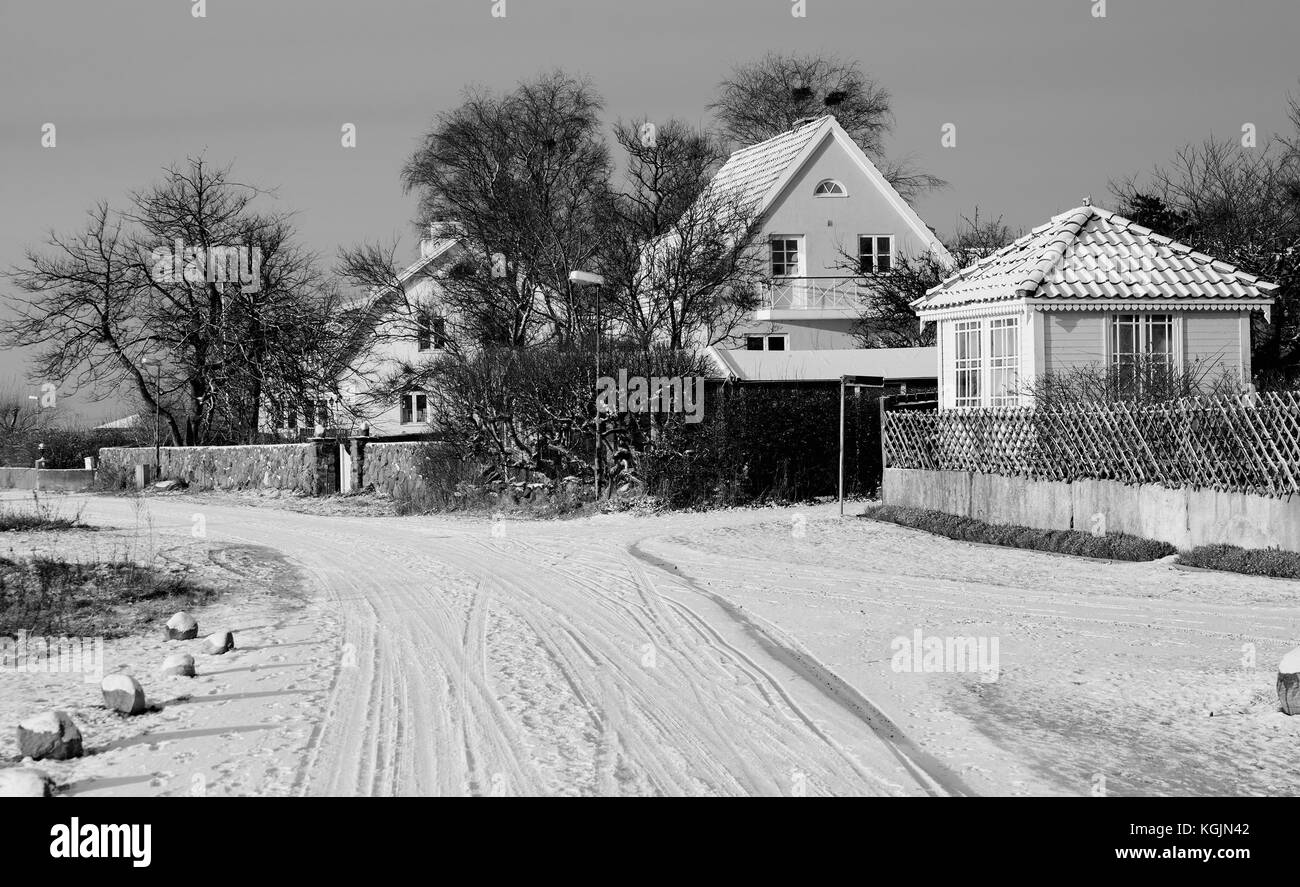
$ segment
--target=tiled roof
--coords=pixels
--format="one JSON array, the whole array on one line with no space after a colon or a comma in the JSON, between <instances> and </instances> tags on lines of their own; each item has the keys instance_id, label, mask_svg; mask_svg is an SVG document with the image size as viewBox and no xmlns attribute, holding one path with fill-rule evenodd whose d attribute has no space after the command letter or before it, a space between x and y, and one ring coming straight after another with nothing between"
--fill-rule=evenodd
<instances>
[{"instance_id":1,"label":"tiled roof","mask_svg":"<svg viewBox=\"0 0 1300 887\"><path fill-rule=\"evenodd\" d=\"M710 190L713 197L723 199L737 198L746 204L758 204L790 165L813 140L824 134L833 117L827 115L752 146L735 151L711 181Z\"/></svg>"},{"instance_id":2,"label":"tiled roof","mask_svg":"<svg viewBox=\"0 0 1300 887\"><path fill-rule=\"evenodd\" d=\"M840 349L793 351L756 351L715 348L711 350L723 373L747 381L821 381L838 380L845 375L873 375L895 380L936 378L938 364L937 349L933 347L868 349Z\"/></svg>"},{"instance_id":3,"label":"tiled roof","mask_svg":"<svg viewBox=\"0 0 1300 887\"><path fill-rule=\"evenodd\" d=\"M1074 300L1149 299L1193 299L1217 302L1238 300L1269 301L1275 286L1103 209L1085 205L1058 216L1003 249L959 271L912 304L922 313L962 305L1022 298Z\"/></svg>"}]
</instances>

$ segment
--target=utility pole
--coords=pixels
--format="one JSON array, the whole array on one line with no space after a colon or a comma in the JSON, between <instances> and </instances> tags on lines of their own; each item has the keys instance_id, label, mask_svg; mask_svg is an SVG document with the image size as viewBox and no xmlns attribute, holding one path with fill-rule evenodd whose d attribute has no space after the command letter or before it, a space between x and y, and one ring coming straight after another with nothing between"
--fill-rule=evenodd
<instances>
[{"instance_id":1,"label":"utility pole","mask_svg":"<svg viewBox=\"0 0 1300 887\"><path fill-rule=\"evenodd\" d=\"M159 480L161 472L160 465L160 392L161 360L151 357L147 357L142 360L142 364L146 366L153 366L155 370L155 390L154 394L155 408L154 436L155 440L155 468L154 481Z\"/></svg>"}]
</instances>

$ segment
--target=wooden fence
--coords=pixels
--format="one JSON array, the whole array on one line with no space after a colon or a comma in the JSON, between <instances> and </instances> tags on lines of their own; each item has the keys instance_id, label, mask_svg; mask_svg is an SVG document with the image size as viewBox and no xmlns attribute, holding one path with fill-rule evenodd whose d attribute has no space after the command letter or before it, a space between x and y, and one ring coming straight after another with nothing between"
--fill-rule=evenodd
<instances>
[{"instance_id":1,"label":"wooden fence","mask_svg":"<svg viewBox=\"0 0 1300 887\"><path fill-rule=\"evenodd\" d=\"M1281 497L1300 492L1300 400L1294 392L1190 398L1157 405L1121 403L1081 405L1049 410L1026 408L933 412L886 412L882 429L887 467L979 472L1054 481L1096 479L1159 484L1174 489L1186 486Z\"/></svg>"}]
</instances>

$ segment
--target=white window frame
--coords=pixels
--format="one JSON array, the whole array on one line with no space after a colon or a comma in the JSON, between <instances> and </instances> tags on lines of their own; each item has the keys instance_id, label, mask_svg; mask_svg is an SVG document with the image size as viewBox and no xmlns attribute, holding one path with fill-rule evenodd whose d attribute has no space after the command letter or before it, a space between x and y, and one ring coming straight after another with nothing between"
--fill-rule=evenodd
<instances>
[{"instance_id":1,"label":"white window frame","mask_svg":"<svg viewBox=\"0 0 1300 887\"><path fill-rule=\"evenodd\" d=\"M779 350L789 352L789 334L760 334L745 334L746 346L745 350L767 351ZM749 340L755 338L763 339L763 349L748 349ZM770 346L772 339L779 339L783 341L784 345L783 349L772 349Z\"/></svg>"},{"instance_id":2,"label":"white window frame","mask_svg":"<svg viewBox=\"0 0 1300 887\"><path fill-rule=\"evenodd\" d=\"M423 310L417 315L415 336L418 352L422 353L445 350L447 345L446 326L446 319L430 310ZM434 325L438 323L442 324L442 334L436 333ZM428 344L422 344L421 339L427 334Z\"/></svg>"},{"instance_id":3,"label":"white window frame","mask_svg":"<svg viewBox=\"0 0 1300 887\"><path fill-rule=\"evenodd\" d=\"M858 239L859 274L873 274L886 273L895 269L897 265L896 256L896 237L891 234L859 234ZM880 271L879 266L879 261L882 254L878 251L879 243L881 239L887 239L889 243L888 258L890 268L886 271ZM863 251L863 240L869 240L871 249L869 254L872 258L873 271L862 271L862 259L869 253Z\"/></svg>"},{"instance_id":4,"label":"white window frame","mask_svg":"<svg viewBox=\"0 0 1300 887\"><path fill-rule=\"evenodd\" d=\"M1150 355L1151 334L1155 318L1167 318L1168 342L1168 359L1172 373L1181 373L1183 366L1183 350L1181 346L1183 335L1182 316L1180 312L1157 311L1120 311L1106 314L1104 326L1106 365L1112 371L1118 367L1120 356L1118 338L1121 318L1132 318L1136 331L1136 351L1124 352L1130 356L1143 356Z\"/></svg>"},{"instance_id":5,"label":"white window frame","mask_svg":"<svg viewBox=\"0 0 1300 887\"><path fill-rule=\"evenodd\" d=\"M1021 400L1019 388L1022 343L1020 318L1016 316L990 318L988 322L988 349L987 353L988 377L988 404L993 407L1011 407L1020 405ZM999 333L1006 334L1003 341L999 344Z\"/></svg>"},{"instance_id":6,"label":"white window frame","mask_svg":"<svg viewBox=\"0 0 1300 887\"><path fill-rule=\"evenodd\" d=\"M844 198L848 196L847 190L843 183L838 180L828 178L818 182L814 189L813 196L819 198ZM822 192L823 186L828 186L840 189L836 192Z\"/></svg>"},{"instance_id":7,"label":"white window frame","mask_svg":"<svg viewBox=\"0 0 1300 887\"><path fill-rule=\"evenodd\" d=\"M983 406L986 387L984 383L985 370L983 340L984 324L979 320L953 321L953 354L954 376L953 404L956 409L974 409ZM962 395L962 382L964 376L973 384L974 394ZM971 342L976 347L973 357L969 354ZM964 350L967 356L962 357ZM970 391L971 385L965 390ZM963 343L968 346L963 349Z\"/></svg>"},{"instance_id":8,"label":"white window frame","mask_svg":"<svg viewBox=\"0 0 1300 887\"><path fill-rule=\"evenodd\" d=\"M423 392L409 392L400 396L399 403L399 424L405 426L427 424L428 418L428 395ZM424 402L424 408L421 414L418 403L422 398Z\"/></svg>"},{"instance_id":9,"label":"white window frame","mask_svg":"<svg viewBox=\"0 0 1300 887\"><path fill-rule=\"evenodd\" d=\"M769 237L768 264L769 275L774 279L800 278L805 277L806 258L805 239L804 235L782 234L774 234ZM775 270L776 244L779 241L783 243L795 241L796 256L795 273L786 273L778 274ZM789 262L783 262L783 266L788 266Z\"/></svg>"}]
</instances>

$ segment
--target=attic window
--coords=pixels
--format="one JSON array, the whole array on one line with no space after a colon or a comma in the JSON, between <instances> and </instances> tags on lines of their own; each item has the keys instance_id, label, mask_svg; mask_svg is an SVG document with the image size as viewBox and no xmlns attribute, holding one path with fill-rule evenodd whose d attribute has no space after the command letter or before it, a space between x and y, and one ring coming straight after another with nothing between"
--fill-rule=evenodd
<instances>
[{"instance_id":1,"label":"attic window","mask_svg":"<svg viewBox=\"0 0 1300 887\"><path fill-rule=\"evenodd\" d=\"M842 183L831 179L827 179L818 183L814 191L814 196L821 197L847 197L847 192Z\"/></svg>"}]
</instances>

